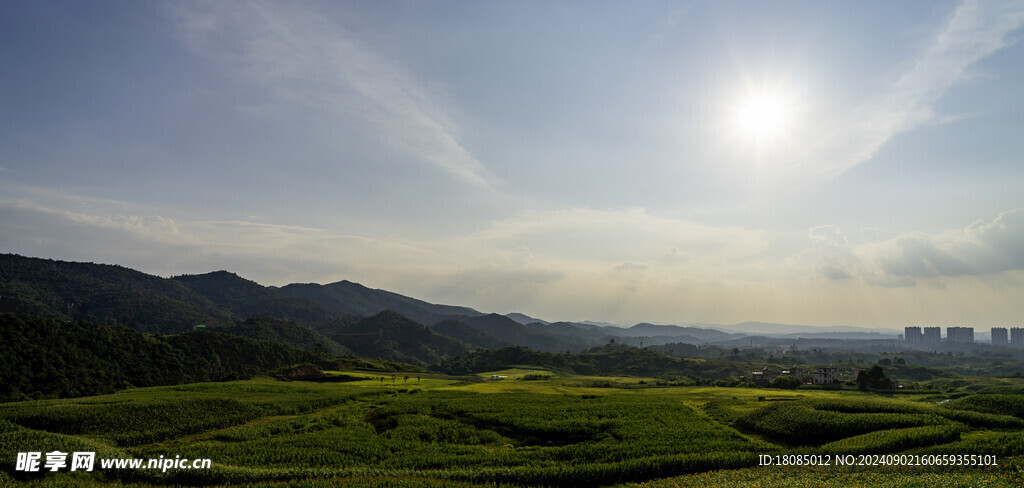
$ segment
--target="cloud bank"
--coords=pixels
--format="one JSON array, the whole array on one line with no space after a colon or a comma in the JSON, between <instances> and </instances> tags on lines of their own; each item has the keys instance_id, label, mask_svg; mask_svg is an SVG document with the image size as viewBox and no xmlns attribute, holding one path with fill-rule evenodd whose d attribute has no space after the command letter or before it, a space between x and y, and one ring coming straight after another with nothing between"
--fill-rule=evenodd
<instances>
[{"instance_id":1,"label":"cloud bank","mask_svg":"<svg viewBox=\"0 0 1024 488\"><path fill-rule=\"evenodd\" d=\"M1003 320L1007 311L1015 311L1024 277L1024 208L939 234L906 233L851 239L837 226L818 226L805 233L807 250L795 259L781 260L772 252L773 238L761 230L713 226L652 215L640 208L609 210L574 208L525 214L516 219L499 220L476 232L416 240L334 232L327 229L242 220L208 221L158 215L140 207L102 200L34 195L0 201L0 246L7 252L58 259L119 264L162 276L227 269L263 284L281 285L291 282L330 282L347 279L436 302L471 306L484 311L519 311L554 320L580 320L583 316L612 321L710 322L727 323L755 320L797 323L837 324L895 325L925 317L944 320Z\"/></svg>"},{"instance_id":2,"label":"cloud bank","mask_svg":"<svg viewBox=\"0 0 1024 488\"><path fill-rule=\"evenodd\" d=\"M963 228L932 235L917 232L897 235L873 242L851 244L836 226L822 226L811 229L808 234L810 248L804 255L821 275L831 280L859 277L871 283L891 287L913 286L924 280L952 277L995 275L1010 271L1024 270L1024 209L1015 209L1001 214L991 221L979 220Z\"/></svg>"}]
</instances>

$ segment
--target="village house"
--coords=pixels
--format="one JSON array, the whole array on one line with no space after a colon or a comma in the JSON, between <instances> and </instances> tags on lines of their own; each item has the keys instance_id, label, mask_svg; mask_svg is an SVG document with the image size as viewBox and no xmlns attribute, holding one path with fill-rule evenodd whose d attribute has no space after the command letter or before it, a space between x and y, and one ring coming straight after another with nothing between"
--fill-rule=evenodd
<instances>
[{"instance_id":1,"label":"village house","mask_svg":"<svg viewBox=\"0 0 1024 488\"><path fill-rule=\"evenodd\" d=\"M751 380L756 384L767 384L776 376L770 371L768 366L765 366L762 371L751 372Z\"/></svg>"},{"instance_id":2,"label":"village house","mask_svg":"<svg viewBox=\"0 0 1024 488\"><path fill-rule=\"evenodd\" d=\"M839 382L837 374L837 367L833 364L817 368L816 370L812 372L812 384L834 384Z\"/></svg>"}]
</instances>

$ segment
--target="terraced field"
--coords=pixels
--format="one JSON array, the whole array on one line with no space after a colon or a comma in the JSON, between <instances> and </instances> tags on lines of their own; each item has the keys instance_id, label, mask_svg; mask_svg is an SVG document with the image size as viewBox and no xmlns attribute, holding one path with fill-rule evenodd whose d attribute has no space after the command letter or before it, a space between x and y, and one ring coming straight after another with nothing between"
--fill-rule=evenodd
<instances>
[{"instance_id":1,"label":"terraced field","mask_svg":"<svg viewBox=\"0 0 1024 488\"><path fill-rule=\"evenodd\" d=\"M407 374L345 373L366 379L341 383L282 382L269 379L138 389L98 397L0 404L0 482L38 486L151 485L344 486L599 486L638 482L642 486L817 486L920 484L1019 486L1024 440L1020 392L993 391L938 404L943 398L907 395L891 398L861 392L694 387L656 387L646 378L558 377L546 371L522 369L499 372L502 379ZM797 454L893 454L995 454L999 465L982 467L819 467L759 466L759 456ZM194 470L98 469L93 472L26 473L14 470L18 452L95 451L97 458L209 458L213 468ZM907 483L897 484L880 473L890 471Z\"/></svg>"}]
</instances>

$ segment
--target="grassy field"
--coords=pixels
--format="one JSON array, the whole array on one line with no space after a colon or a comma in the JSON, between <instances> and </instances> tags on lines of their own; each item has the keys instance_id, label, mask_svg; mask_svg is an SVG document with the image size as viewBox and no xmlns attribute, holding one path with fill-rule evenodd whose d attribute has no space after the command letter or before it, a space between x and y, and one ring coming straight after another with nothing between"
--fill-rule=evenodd
<instances>
[{"instance_id":1,"label":"grassy field","mask_svg":"<svg viewBox=\"0 0 1024 488\"><path fill-rule=\"evenodd\" d=\"M338 486L597 486L637 483L629 486L1020 486L1022 463L1014 457L1024 455L1024 397L1014 384L987 393L884 396L852 391L693 387L657 387L651 378L567 377L524 367L472 377L447 377L431 374L332 372L365 379L340 383L285 382L268 379L137 389L96 397L0 404L0 483L39 486L151 485ZM95 451L98 458L209 458L213 468L200 470L111 469L89 473L15 473L17 452ZM860 467L758 466L759 455L814 454L878 455L891 454L996 454L999 466L943 467ZM490 380L493 373L507 378Z\"/></svg>"}]
</instances>

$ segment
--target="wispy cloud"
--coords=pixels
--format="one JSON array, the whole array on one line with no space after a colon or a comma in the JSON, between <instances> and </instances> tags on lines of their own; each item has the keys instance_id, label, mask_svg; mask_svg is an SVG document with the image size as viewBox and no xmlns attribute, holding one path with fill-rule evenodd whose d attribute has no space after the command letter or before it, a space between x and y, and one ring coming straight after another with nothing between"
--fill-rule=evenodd
<instances>
[{"instance_id":1,"label":"wispy cloud","mask_svg":"<svg viewBox=\"0 0 1024 488\"><path fill-rule=\"evenodd\" d=\"M255 2L238 2L175 3L172 7L177 16L182 37L192 50L217 62L244 83L256 83L270 90L275 96L310 109L325 111L330 115L346 117L365 123L408 157L434 166L468 183L481 187L491 187L495 180L483 164L463 146L457 138L458 130L439 101L403 67L365 45L344 29L330 22L327 17L309 9L306 3Z\"/></svg>"},{"instance_id":2,"label":"wispy cloud","mask_svg":"<svg viewBox=\"0 0 1024 488\"><path fill-rule=\"evenodd\" d=\"M615 271L643 271L649 269L649 266L643 263L638 263L628 261L615 266L612 269Z\"/></svg>"},{"instance_id":3,"label":"wispy cloud","mask_svg":"<svg viewBox=\"0 0 1024 488\"><path fill-rule=\"evenodd\" d=\"M146 208L98 199L62 198L41 201L37 198L27 197L15 199L0 199L0 247L7 252L61 259L119 264L162 275L202 272L218 269L230 269L267 284L284 284L291 281L326 281L379 274L381 270L406 270L413 274L432 269L439 260L432 251L404 243L351 234L338 233L319 228L235 220L225 221L178 219L151 213Z\"/></svg>"},{"instance_id":4,"label":"wispy cloud","mask_svg":"<svg viewBox=\"0 0 1024 488\"><path fill-rule=\"evenodd\" d=\"M791 178L822 180L830 179L874 157L883 145L899 134L929 124L942 123L957 119L956 115L943 114L935 112L935 104L953 87L972 78L971 66L1017 41L1012 34L1024 25L1024 3L1018 0L998 1L964 0L956 9L943 29L928 42L917 59L909 63L906 69L883 94L852 109L836 109L820 116L825 117L813 124L801 147L788 154L779 155L782 179Z\"/></svg>"},{"instance_id":5,"label":"wispy cloud","mask_svg":"<svg viewBox=\"0 0 1024 488\"><path fill-rule=\"evenodd\" d=\"M1016 210L942 234L905 233L851 241L835 226L819 226L807 232L810 250L799 258L778 264L767 254L770 236L761 231L707 225L651 215L642 209L608 210L572 209L523 215L519 222L501 221L489 230L436 240L407 240L341 233L317 227L237 220L202 220L165 216L140 207L104 199L34 195L0 199L0 250L33 256L117 264L164 276L227 269L266 285L313 281L323 283L347 279L436 302L468 305L483 311L523 311L557 320L596 316L611 320L736 322L747 320L835 323L838 317L852 317L850 323L891 324L928 317L964 321L981 306L1013 314L1024 282L1024 210ZM992 280L1006 281L995 288L987 285ZM862 306L865 299L876 306ZM810 273L827 278L808 278Z\"/></svg>"}]
</instances>

